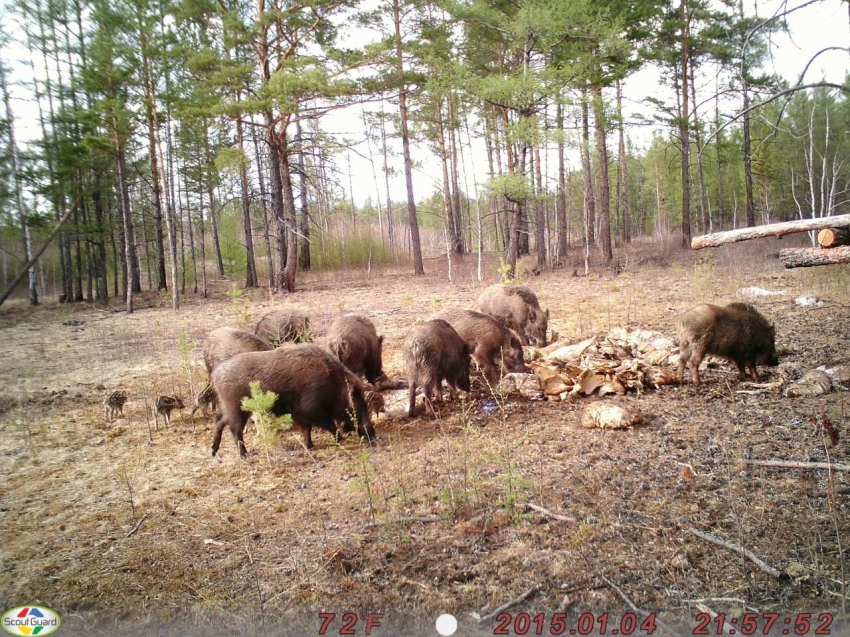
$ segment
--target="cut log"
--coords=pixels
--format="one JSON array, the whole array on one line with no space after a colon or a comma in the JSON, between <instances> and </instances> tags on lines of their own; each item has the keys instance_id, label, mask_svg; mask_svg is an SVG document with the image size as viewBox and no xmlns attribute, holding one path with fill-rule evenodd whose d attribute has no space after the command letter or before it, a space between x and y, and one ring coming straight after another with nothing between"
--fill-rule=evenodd
<instances>
[{"instance_id":1,"label":"cut log","mask_svg":"<svg viewBox=\"0 0 850 637\"><path fill-rule=\"evenodd\" d=\"M850 245L850 228L846 227L840 228L827 228L820 231L817 237L818 244L823 248L832 248L845 245Z\"/></svg>"},{"instance_id":2,"label":"cut log","mask_svg":"<svg viewBox=\"0 0 850 637\"><path fill-rule=\"evenodd\" d=\"M780 251L778 259L782 260L786 268L809 267L850 263L850 246L842 246L830 249L812 248L785 249Z\"/></svg>"},{"instance_id":3,"label":"cut log","mask_svg":"<svg viewBox=\"0 0 850 637\"><path fill-rule=\"evenodd\" d=\"M850 214L837 216L809 219L744 228L694 237L691 245L694 250L710 247L715 247L730 243L772 236L777 237L796 233L829 228L837 228L850 227Z\"/></svg>"}]
</instances>

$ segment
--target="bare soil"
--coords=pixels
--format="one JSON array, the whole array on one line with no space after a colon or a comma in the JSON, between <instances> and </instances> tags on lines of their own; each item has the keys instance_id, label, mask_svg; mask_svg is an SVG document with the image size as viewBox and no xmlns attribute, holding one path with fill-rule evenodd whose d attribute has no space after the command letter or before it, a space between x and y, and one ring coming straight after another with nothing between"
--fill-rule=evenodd
<instances>
[{"instance_id":1,"label":"bare soil","mask_svg":"<svg viewBox=\"0 0 850 637\"><path fill-rule=\"evenodd\" d=\"M850 472L754 467L748 459L850 462L850 401L845 390L810 398L785 398L781 388L744 393L733 368L723 363L709 366L699 390L688 384L619 399L640 408L648 424L627 431L590 430L579 427L583 407L600 398L552 403L493 396L477 374L468 400L442 405L437 417L382 419L375 425L383 443L371 449L351 437L338 447L327 434L317 433L315 451L306 453L294 432L284 432L268 455L251 428L245 438L252 457L242 462L227 431L218 458L210 457L212 420L188 420L191 398L206 382L201 356L201 340L214 326L246 324L274 307L301 308L310 313L317 336L340 312L366 313L385 336L384 371L402 376L401 341L413 322L448 306L472 307L483 287L498 280L494 264L487 262L487 281L477 282L473 255L453 264L454 284L447 282L445 261L431 261L426 278L395 270L300 276L302 291L289 297L258 291L233 300L227 282L216 283L212 300L187 299L176 314L158 298L146 298L132 316L111 308L49 305L33 310L16 301L0 309L0 481L0 605L44 604L62 614L64 634L319 634L319 611L385 613L384 626L371 634L433 634L436 615L450 611L461 620L460 635L493 634L494 622L477 623L471 613L485 614L529 591L534 592L508 612L546 613L545 635L553 612L566 612L570 628L584 612L620 617L631 609L615 589L683 634L692 634L700 611L740 618L748 610L791 617L804 613L833 612L832 635L850 634L846 612L850 565ZM574 341L617 326L637 325L675 336L675 317L695 303L739 300L736 290L753 285L786 293L751 300L776 326L782 366L764 369L767 382L796 379L805 368L850 361L850 266L785 271L772 255L777 244L770 240L694 254L670 249L647 261L658 246L634 246L620 260L622 272L595 267L586 279L578 262L529 280L562 339ZM169 429L155 429L150 406L157 395L181 394L188 407ZM784 575L776 579L740 555L696 537L693 528L745 547ZM107 424L101 400L116 388L129 394L123 418ZM836 445L812 424L813 417L829 419L841 438ZM808 292L826 301L823 309L797 307L792 300ZM524 507L528 502L577 521L570 523ZM325 634L339 634L342 623L337 615ZM357 634L364 634L365 619L358 617Z\"/></svg>"}]
</instances>

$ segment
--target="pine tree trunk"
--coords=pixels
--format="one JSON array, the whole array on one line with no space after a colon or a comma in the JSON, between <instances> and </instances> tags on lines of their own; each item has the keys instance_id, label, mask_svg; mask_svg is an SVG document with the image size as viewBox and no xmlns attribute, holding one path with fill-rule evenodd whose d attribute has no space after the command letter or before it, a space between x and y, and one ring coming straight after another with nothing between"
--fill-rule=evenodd
<instances>
[{"instance_id":1,"label":"pine tree trunk","mask_svg":"<svg viewBox=\"0 0 850 637\"><path fill-rule=\"evenodd\" d=\"M410 238L414 261L414 270L416 275L424 275L424 270L413 186L412 169L412 162L410 150L407 98L407 89L403 82L399 89L399 109L407 194ZM393 0L396 55L396 65L399 76L404 75L401 33L399 0Z\"/></svg>"},{"instance_id":2,"label":"pine tree trunk","mask_svg":"<svg viewBox=\"0 0 850 637\"><path fill-rule=\"evenodd\" d=\"M722 149L722 132L719 130L720 126L720 118L719 101L720 97L719 82L716 78L715 113L715 123L716 137L715 141L717 172L717 187L718 221L722 228L724 204L723 188L722 161L721 155ZM714 229L711 227L712 221L709 217L710 230ZM719 78L719 68L716 77Z\"/></svg>"},{"instance_id":3,"label":"pine tree trunk","mask_svg":"<svg viewBox=\"0 0 850 637\"><path fill-rule=\"evenodd\" d=\"M296 215L296 208L289 161L289 151L286 125L283 121L279 135L281 185L284 199L284 210L287 229L286 236L287 256L284 270L278 274L278 286L290 293L295 292L295 284L297 265L297 236L294 230L297 226Z\"/></svg>"},{"instance_id":4,"label":"pine tree trunk","mask_svg":"<svg viewBox=\"0 0 850 637\"><path fill-rule=\"evenodd\" d=\"M301 124L300 120L296 120L296 125L298 148L299 193L301 210L300 213L300 227L301 239L300 246L299 265L302 271L309 271L311 267L310 222L308 203L308 191L304 147Z\"/></svg>"},{"instance_id":5,"label":"pine tree trunk","mask_svg":"<svg viewBox=\"0 0 850 637\"><path fill-rule=\"evenodd\" d=\"M55 54L55 65L57 72L57 81L59 97L59 112L64 112L64 106L62 98L64 91L60 64L58 56L59 49L54 22L51 26L51 41L49 45L43 28L44 20L39 20L43 45L44 59L44 66L47 73L49 73L49 68L47 52L52 50ZM71 302L75 296L73 286L74 280L72 260L72 241L70 232L63 231L60 237L60 241L64 246L63 254L64 258L64 270L66 277L63 288L63 292L66 302ZM48 74L48 83L47 92L49 99L51 127L53 131L53 142L58 149L58 140L56 136L57 124L53 102L53 92L50 87ZM60 197L65 205L64 192Z\"/></svg>"},{"instance_id":6,"label":"pine tree trunk","mask_svg":"<svg viewBox=\"0 0 850 637\"><path fill-rule=\"evenodd\" d=\"M215 202L213 177L215 169L214 160L210 152L209 141L208 122L204 121L204 134L205 156L207 171L207 191L209 202L209 216L211 227L211 231L213 246L216 258L219 278L224 279L226 278L221 251L218 232L218 225L215 210Z\"/></svg>"},{"instance_id":7,"label":"pine tree trunk","mask_svg":"<svg viewBox=\"0 0 850 637\"><path fill-rule=\"evenodd\" d=\"M68 236L68 271L71 279L69 291L68 300L83 301L82 282L82 269L81 258L79 209L77 207L73 214L74 236L72 241ZM73 96L73 90L67 92L62 77L62 64L60 58L61 48L56 28L60 20L58 13L51 17L51 36L57 76L59 103L59 112L66 113L65 97L69 92ZM71 135L67 128L70 124L67 120L63 121L64 134L70 138ZM53 6L51 10L64 12L65 6ZM61 19L63 23L67 25L67 20ZM71 244L73 245L73 262Z\"/></svg>"},{"instance_id":8,"label":"pine tree trunk","mask_svg":"<svg viewBox=\"0 0 850 637\"><path fill-rule=\"evenodd\" d=\"M104 239L106 230L104 209L101 188L102 188L100 171L100 167L93 167L93 191L92 195L93 199L95 214L95 221L99 230L99 238L95 245L98 264L98 273L96 287L96 300L105 301L109 298L108 285L107 258L106 248Z\"/></svg>"},{"instance_id":9,"label":"pine tree trunk","mask_svg":"<svg viewBox=\"0 0 850 637\"><path fill-rule=\"evenodd\" d=\"M246 248L246 287L251 288L258 287L259 283L256 267L253 238L253 226L250 211L250 201L248 183L247 166L243 158L247 159L244 150L244 133L241 115L236 116L237 146L241 152L240 161L240 178L241 202ZM237 92L237 102L240 100Z\"/></svg>"},{"instance_id":10,"label":"pine tree trunk","mask_svg":"<svg viewBox=\"0 0 850 637\"><path fill-rule=\"evenodd\" d=\"M176 229L173 210L171 204L172 200L169 193L166 171L161 169L159 174L162 192L166 206L166 225L169 238L171 273L172 306L174 310L179 309L179 279ZM163 159L161 133L158 121L154 113L153 119L155 140L154 150L158 156L159 166L164 168L166 164ZM151 95L155 100L155 94Z\"/></svg>"},{"instance_id":11,"label":"pine tree trunk","mask_svg":"<svg viewBox=\"0 0 850 637\"><path fill-rule=\"evenodd\" d=\"M622 112L622 88L620 80L617 80L616 86L617 94L618 125L619 131L620 183L623 217L623 240L627 243L631 241L631 213L629 197L628 159L625 142L624 128L624 124Z\"/></svg>"},{"instance_id":12,"label":"pine tree trunk","mask_svg":"<svg viewBox=\"0 0 850 637\"><path fill-rule=\"evenodd\" d=\"M585 234L590 245L595 245L596 241L595 232L595 195L593 185L592 167L590 158L589 135L589 123L587 99L587 93L584 89L582 97L582 120L583 142L581 151L584 180L584 221L587 228Z\"/></svg>"},{"instance_id":13,"label":"pine tree trunk","mask_svg":"<svg viewBox=\"0 0 850 637\"><path fill-rule=\"evenodd\" d=\"M133 313L133 295L136 290L135 275L135 247L133 235L133 223L130 209L129 196L126 179L124 150L116 132L117 170L118 187L123 220L124 234L126 285L126 309L128 314ZM117 121L114 127L118 131Z\"/></svg>"},{"instance_id":14,"label":"pine tree trunk","mask_svg":"<svg viewBox=\"0 0 850 637\"><path fill-rule=\"evenodd\" d=\"M544 204L543 200L544 194L543 187L540 148L538 143L534 148L534 163L536 174L536 193L535 210L536 220L535 235L537 255L537 267L541 270L547 269L547 260L545 236L545 225L546 221Z\"/></svg>"},{"instance_id":15,"label":"pine tree trunk","mask_svg":"<svg viewBox=\"0 0 850 637\"><path fill-rule=\"evenodd\" d=\"M123 217L119 210L110 207L110 211L109 216L118 222L112 224L113 228L110 232L110 237L113 261L113 281L114 297L121 297L122 293L119 287L119 271L122 275L122 280L126 283L126 274L123 270L126 266L126 261L122 258L125 253L123 243ZM119 242L122 257L119 258L119 253L115 238L115 232L116 228L119 234Z\"/></svg>"},{"instance_id":16,"label":"pine tree trunk","mask_svg":"<svg viewBox=\"0 0 850 637\"><path fill-rule=\"evenodd\" d=\"M361 110L364 127L365 138L367 145L368 155L372 173L375 190L378 216L379 231L382 247L385 243L384 232L384 218L382 210L381 197L372 148L372 134L366 114L365 109ZM303 164L303 159L298 160Z\"/></svg>"},{"instance_id":17,"label":"pine tree trunk","mask_svg":"<svg viewBox=\"0 0 850 637\"><path fill-rule=\"evenodd\" d=\"M50 70L47 53L47 40L44 25L45 21L40 2L36 1L34 15L39 27L39 35L37 44L28 40L31 50L35 45L41 50L45 78L44 82L46 95L48 100L51 130L48 136L43 109L42 109L38 87L38 80L34 79L33 83L35 96L38 107L40 127L45 146L44 154L48 169L48 176L51 184L57 184L54 163L54 153L58 145L56 141L56 131ZM62 289L60 299L70 300L70 272L66 267L66 232L62 230L57 239L57 246L59 250L59 260ZM57 221L62 218L64 197L54 189L50 198ZM32 75L36 78L34 58L31 57Z\"/></svg>"},{"instance_id":18,"label":"pine tree trunk","mask_svg":"<svg viewBox=\"0 0 850 637\"><path fill-rule=\"evenodd\" d=\"M199 196L200 200L199 213L199 237L202 283L201 297L205 299L208 298L208 289L206 263L205 228L204 219L204 193L203 188L199 183ZM203 167L199 164L199 174L203 180ZM209 187L210 197L213 189ZM209 202L212 204L212 200Z\"/></svg>"},{"instance_id":19,"label":"pine tree trunk","mask_svg":"<svg viewBox=\"0 0 850 637\"><path fill-rule=\"evenodd\" d=\"M688 41L689 35L689 18L685 0L682 0L680 6L680 19L682 24L681 43L680 77L681 81L681 114L679 128L682 158L681 168L682 180L682 243L686 246L690 246L692 235L690 213L690 139L688 75L689 59L690 54Z\"/></svg>"},{"instance_id":20,"label":"pine tree trunk","mask_svg":"<svg viewBox=\"0 0 850 637\"><path fill-rule=\"evenodd\" d=\"M500 229L499 198L494 194L489 195L490 212L493 219L494 235L494 248L497 252L506 246L503 233L500 239ZM488 162L488 175L490 181L495 177L493 144L491 140L491 132L492 128L491 119L485 112L485 125L484 138L486 151Z\"/></svg>"},{"instance_id":21,"label":"pine tree trunk","mask_svg":"<svg viewBox=\"0 0 850 637\"><path fill-rule=\"evenodd\" d=\"M599 85L591 82L591 91L593 99L595 130L598 160L600 229L602 244L603 260L606 266L610 263L613 257L610 224L611 220L607 145L606 140L606 124L604 116L602 97Z\"/></svg>"},{"instance_id":22,"label":"pine tree trunk","mask_svg":"<svg viewBox=\"0 0 850 637\"><path fill-rule=\"evenodd\" d=\"M156 147L155 128L155 112L156 108L153 83L151 76L147 39L140 15L138 23L142 58L142 75L145 98L145 115L148 132L149 157L151 173L151 185L155 215L155 223L156 273L155 282L151 281L157 291L167 290L163 226L163 194L160 176L161 167L159 163L159 154Z\"/></svg>"},{"instance_id":23,"label":"pine tree trunk","mask_svg":"<svg viewBox=\"0 0 850 637\"><path fill-rule=\"evenodd\" d=\"M456 129L457 125L452 94L450 93L447 99L448 111L448 124L450 136L451 163L452 169L451 173L453 200L454 224L456 236L456 240L454 248L457 254L463 254L466 250L464 243L464 224L459 183L459 175L458 166L459 158L456 141Z\"/></svg>"},{"instance_id":24,"label":"pine tree trunk","mask_svg":"<svg viewBox=\"0 0 850 637\"><path fill-rule=\"evenodd\" d=\"M567 240L566 191L565 154L564 149L564 130L563 107L562 101L559 94L557 101L556 123L558 130L558 193L556 207L557 233L557 262L559 263L564 259L567 252Z\"/></svg>"},{"instance_id":25,"label":"pine tree trunk","mask_svg":"<svg viewBox=\"0 0 850 637\"><path fill-rule=\"evenodd\" d=\"M265 186L264 169L262 158L260 151L258 138L255 132L252 135L253 139L259 184L263 215L263 224L264 240L267 252L267 262L269 285L270 290L274 288L274 260L269 231L269 223L267 199L267 194ZM255 131L255 127L251 127Z\"/></svg>"},{"instance_id":26,"label":"pine tree trunk","mask_svg":"<svg viewBox=\"0 0 850 637\"><path fill-rule=\"evenodd\" d=\"M147 279L149 290L151 287L153 282L151 268L151 262L149 246L150 243L147 237L147 225L144 212L144 210L142 211L141 222L137 228L141 235L141 245L143 246L145 267L147 271Z\"/></svg>"},{"instance_id":27,"label":"pine tree trunk","mask_svg":"<svg viewBox=\"0 0 850 637\"><path fill-rule=\"evenodd\" d=\"M383 170L385 178L386 200L386 213L388 236L390 245L394 247L394 235L392 202L390 190L390 186L388 162L387 142L383 103L383 97L381 103L381 130L383 163Z\"/></svg>"},{"instance_id":28,"label":"pine tree trunk","mask_svg":"<svg viewBox=\"0 0 850 637\"><path fill-rule=\"evenodd\" d=\"M170 184L171 191L176 197L176 215L177 229L179 236L181 268L181 285L180 290L181 294L185 296L186 292L186 259L185 246L184 213L182 199L179 192L179 184L172 180Z\"/></svg>"},{"instance_id":29,"label":"pine tree trunk","mask_svg":"<svg viewBox=\"0 0 850 637\"><path fill-rule=\"evenodd\" d=\"M281 174L281 166L280 155L273 117L271 112L265 112L264 114L269 146L269 162L270 186L272 198L272 208L274 216L276 232L276 246L278 254L277 262L279 270L275 272L273 289L279 289L278 279L279 273L284 270L287 257L287 233L284 213L284 209Z\"/></svg>"},{"instance_id":30,"label":"pine tree trunk","mask_svg":"<svg viewBox=\"0 0 850 637\"><path fill-rule=\"evenodd\" d=\"M193 294L198 294L197 266L195 242L194 237L194 227L191 210L191 204L189 194L189 187L188 178L186 174L187 167L184 161L184 188L187 225L189 234L190 254L190 258L192 265Z\"/></svg>"},{"instance_id":31,"label":"pine tree trunk","mask_svg":"<svg viewBox=\"0 0 850 637\"><path fill-rule=\"evenodd\" d=\"M697 152L698 175L700 194L699 204L703 232L707 232L710 225L708 218L710 213L707 196L702 156L701 152ZM690 72L690 86L694 125L694 138L696 147L699 151L701 144L699 118L697 112L697 103L694 76L694 64L692 59L689 66Z\"/></svg>"},{"instance_id":32,"label":"pine tree trunk","mask_svg":"<svg viewBox=\"0 0 850 637\"><path fill-rule=\"evenodd\" d=\"M440 157L442 172L442 191L444 207L444 223L450 239L451 250L458 254L462 253L462 245L458 230L455 224L456 220L456 216L453 211L453 202L451 194L450 178L449 174L448 163L449 158L446 146L442 104L442 98L437 103L437 128Z\"/></svg>"},{"instance_id":33,"label":"pine tree trunk","mask_svg":"<svg viewBox=\"0 0 850 637\"><path fill-rule=\"evenodd\" d=\"M747 226L751 227L755 226L755 209L753 191L752 160L751 141L751 128L749 107L750 103L748 84L746 76L746 68L744 68L741 77L743 102L742 106L743 116L742 121L743 143L744 167L746 199L746 210ZM744 18L743 0L739 0L739 17L743 22Z\"/></svg>"},{"instance_id":34,"label":"pine tree trunk","mask_svg":"<svg viewBox=\"0 0 850 637\"><path fill-rule=\"evenodd\" d=\"M15 136L15 119L11 108L7 82L5 74L5 64L0 60L0 89L2 93L7 121L6 125L9 149L11 154L13 179L15 184L15 195L19 218L22 230L23 248L25 257L24 262L29 262L32 257L32 243L31 234L27 218L24 196L23 178ZM30 306L37 306L39 302L35 267L31 267L28 272L28 285Z\"/></svg>"}]
</instances>

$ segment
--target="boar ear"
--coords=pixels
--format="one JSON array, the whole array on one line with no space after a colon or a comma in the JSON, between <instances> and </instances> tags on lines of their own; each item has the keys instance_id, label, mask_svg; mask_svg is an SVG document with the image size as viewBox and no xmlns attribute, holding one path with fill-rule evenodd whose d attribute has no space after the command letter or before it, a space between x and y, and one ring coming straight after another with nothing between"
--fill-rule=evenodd
<instances>
[{"instance_id":1,"label":"boar ear","mask_svg":"<svg viewBox=\"0 0 850 637\"><path fill-rule=\"evenodd\" d=\"M545 315L547 319L550 317L550 312L548 308L546 309Z\"/></svg>"},{"instance_id":2,"label":"boar ear","mask_svg":"<svg viewBox=\"0 0 850 637\"><path fill-rule=\"evenodd\" d=\"M383 335L379 335L378 339L379 345L382 345L384 340L384 336Z\"/></svg>"}]
</instances>

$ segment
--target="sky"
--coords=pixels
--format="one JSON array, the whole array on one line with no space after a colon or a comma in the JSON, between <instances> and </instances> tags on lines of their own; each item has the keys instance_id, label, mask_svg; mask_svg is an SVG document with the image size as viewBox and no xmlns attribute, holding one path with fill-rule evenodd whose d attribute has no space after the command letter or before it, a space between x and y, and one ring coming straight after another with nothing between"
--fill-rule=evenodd
<instances>
[{"instance_id":1,"label":"sky","mask_svg":"<svg viewBox=\"0 0 850 637\"><path fill-rule=\"evenodd\" d=\"M795 83L812 55L827 46L850 47L850 20L847 3L840 0L823 0L791 14L788 18L790 33L774 35L766 68ZM365 139L362 111L378 108L368 104L335 111L322 120L323 129L351 145L351 151L344 151L337 159L337 173L341 186L352 190L355 202L360 206L370 197L373 202L385 200L381 160L373 143L376 166L374 173ZM4 60L11 69L13 108L19 144L25 145L40 134L37 118L37 106L25 84L31 80L30 51L14 40L24 39L13 19L6 15L0 23L0 28L13 39L3 51ZM626 133L631 143L639 149L648 146L654 133L663 130L662 124L635 124L638 115L649 119L656 111L646 100L651 97L673 102L672 91L662 83L657 68L646 67L627 79L623 86L625 118L629 123ZM412 149L413 161L419 165L414 174L414 190L417 201L427 197L440 187L441 167L437 159L425 144L414 143ZM487 161L483 140L473 139L470 150L465 133L461 139L464 155L460 178L461 188L474 195L476 186L480 189L487 179ZM846 51L830 51L818 57L806 74L806 81L826 80L841 84L850 67L850 54ZM406 200L400 140L393 138L390 142L392 177L390 186L393 202ZM793 7L805 4L806 0L773 0L754 3L750 0L744 5L764 19L784 6ZM710 77L697 75L697 102L710 99L716 89L713 70ZM544 167L548 169L550 188L556 172L556 151L553 145L544 156ZM346 36L351 43L363 43L371 39L368 34L350 29ZM568 144L567 161L569 166L576 166L579 162L575 144ZM727 101L720 106L726 116L732 115L740 106L736 101ZM616 134L608 137L613 157L616 152ZM613 89L604 94L613 101ZM395 108L387 101L387 110Z\"/></svg>"}]
</instances>

